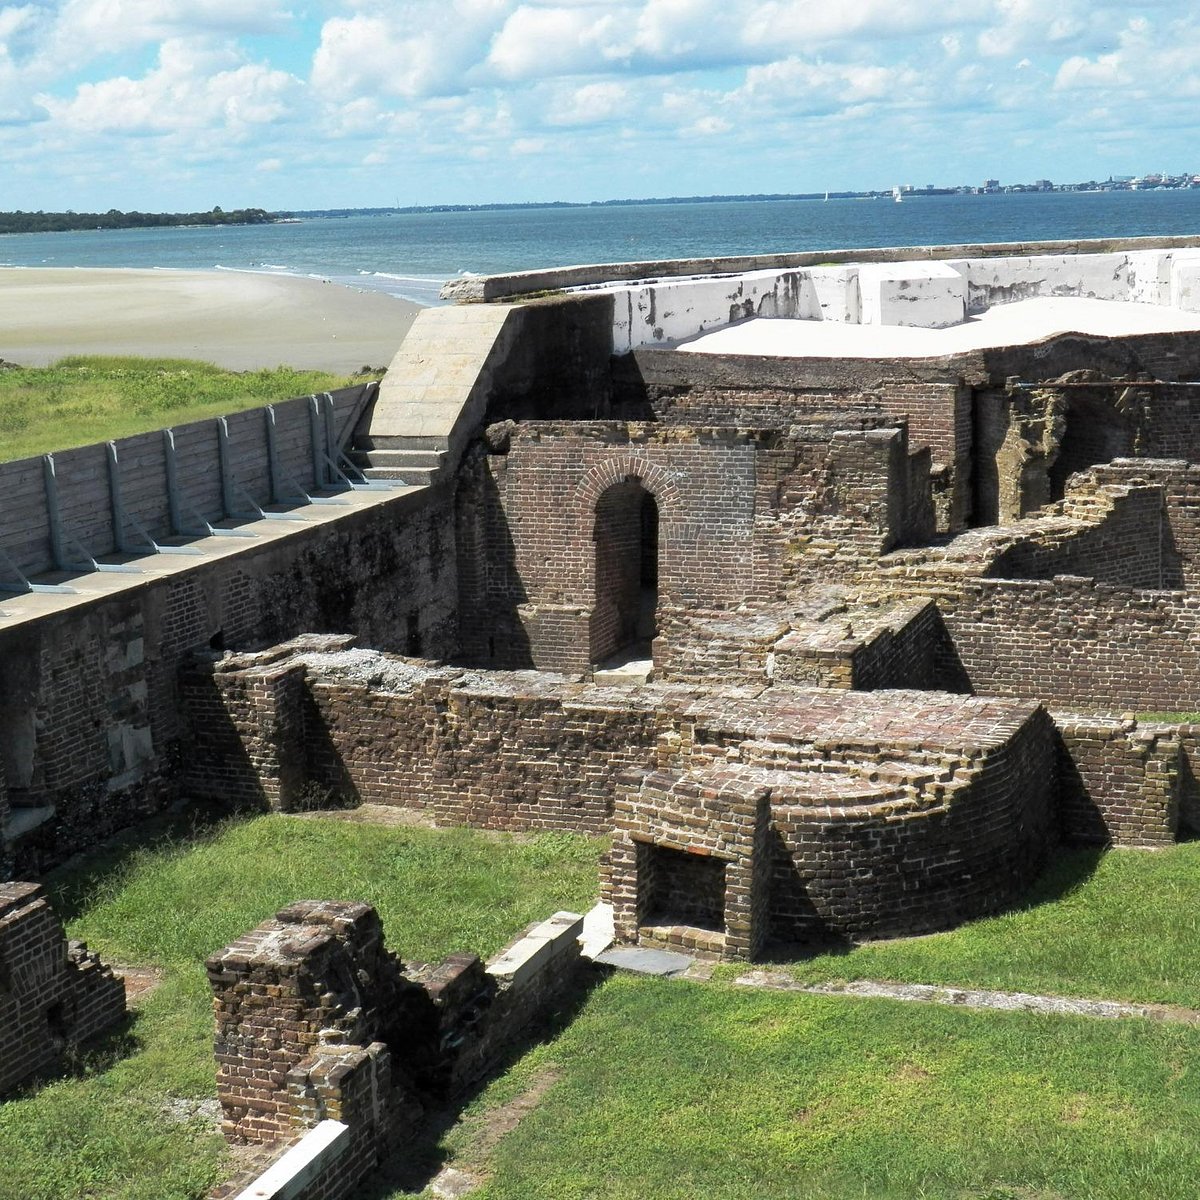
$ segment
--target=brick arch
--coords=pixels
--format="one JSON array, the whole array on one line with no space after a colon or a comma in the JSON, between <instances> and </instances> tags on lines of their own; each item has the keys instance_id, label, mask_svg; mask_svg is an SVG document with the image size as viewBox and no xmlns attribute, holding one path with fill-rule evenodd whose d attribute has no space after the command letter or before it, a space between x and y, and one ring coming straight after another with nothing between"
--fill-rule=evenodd
<instances>
[{"instance_id":1,"label":"brick arch","mask_svg":"<svg viewBox=\"0 0 1200 1200\"><path fill-rule=\"evenodd\" d=\"M655 637L655 614L663 598L670 593L673 584L670 552L664 559L659 549L669 547L682 504L679 488L668 471L636 454L623 452L594 465L575 488L573 520L584 557L581 576L592 585L587 620L588 655L591 662L600 662L626 647ZM656 517L653 545L653 581L648 592L645 577L636 578L645 568L644 557L639 569L629 555L630 540L629 509L620 502L615 527L608 523L614 514L606 512L605 499L634 483L637 492L653 501ZM600 536L600 521L604 519L606 536ZM646 554L644 539L639 553Z\"/></svg>"},{"instance_id":2,"label":"brick arch","mask_svg":"<svg viewBox=\"0 0 1200 1200\"><path fill-rule=\"evenodd\" d=\"M660 520L665 527L673 520L680 501L679 489L669 473L664 468L634 454L625 454L605 461L590 468L577 485L574 496L576 507L586 515L592 513L601 496L609 487L635 477L647 491L653 495L659 507Z\"/></svg>"}]
</instances>

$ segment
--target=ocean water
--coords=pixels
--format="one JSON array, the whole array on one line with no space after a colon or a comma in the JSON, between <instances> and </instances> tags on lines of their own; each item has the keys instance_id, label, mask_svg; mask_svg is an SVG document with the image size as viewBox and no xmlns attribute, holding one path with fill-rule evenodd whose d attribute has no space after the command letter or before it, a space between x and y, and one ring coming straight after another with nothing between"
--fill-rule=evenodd
<instances>
[{"instance_id":1,"label":"ocean water","mask_svg":"<svg viewBox=\"0 0 1200 1200\"><path fill-rule=\"evenodd\" d=\"M435 303L442 281L466 273L493 273L570 264L903 245L1200 234L1200 189L1159 191L910 197L900 205L887 200L745 201L416 214L315 219L267 226L122 230L0 235L0 265L252 270L323 277L340 284L385 292L425 304Z\"/></svg>"}]
</instances>

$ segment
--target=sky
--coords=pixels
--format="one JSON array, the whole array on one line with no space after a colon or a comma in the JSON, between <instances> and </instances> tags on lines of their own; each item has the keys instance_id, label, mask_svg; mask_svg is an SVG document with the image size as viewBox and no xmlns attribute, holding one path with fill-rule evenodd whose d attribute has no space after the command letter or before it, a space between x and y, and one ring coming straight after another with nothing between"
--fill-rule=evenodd
<instances>
[{"instance_id":1,"label":"sky","mask_svg":"<svg viewBox=\"0 0 1200 1200\"><path fill-rule=\"evenodd\" d=\"M1059 182L1161 171L1200 172L1200 9L1190 0L616 0L93 0L0 2L0 209L196 211L214 207L288 209L819 191L1049 179Z\"/></svg>"}]
</instances>

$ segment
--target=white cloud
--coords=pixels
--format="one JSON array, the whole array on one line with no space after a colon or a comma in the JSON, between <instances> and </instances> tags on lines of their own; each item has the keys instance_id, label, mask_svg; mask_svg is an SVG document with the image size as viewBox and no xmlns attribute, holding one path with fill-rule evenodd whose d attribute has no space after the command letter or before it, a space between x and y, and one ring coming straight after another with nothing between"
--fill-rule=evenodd
<instances>
[{"instance_id":1,"label":"white cloud","mask_svg":"<svg viewBox=\"0 0 1200 1200\"><path fill-rule=\"evenodd\" d=\"M157 65L141 78L118 77L79 86L73 97L65 100L45 93L37 99L63 128L82 132L119 131L134 133L167 133L188 129L219 127L237 133L247 126L270 124L288 115L290 99L300 85L294 77L261 64L245 63L231 46L200 40L168 39L160 45Z\"/></svg>"},{"instance_id":2,"label":"white cloud","mask_svg":"<svg viewBox=\"0 0 1200 1200\"><path fill-rule=\"evenodd\" d=\"M50 45L51 52L72 61L87 61L98 55L191 35L270 33L280 31L290 16L272 0L248 3L244 0L68 0L59 8Z\"/></svg>"},{"instance_id":3,"label":"white cloud","mask_svg":"<svg viewBox=\"0 0 1200 1200\"><path fill-rule=\"evenodd\" d=\"M486 0L455 0L451 4L419 6L426 10L415 20L411 5L400 5L386 12L365 12L329 19L322 28L320 44L315 52L311 77L313 86L325 97L338 100L371 94L411 99L431 95L460 93L469 89L468 71L484 57L494 24L502 15L501 6Z\"/></svg>"},{"instance_id":4,"label":"white cloud","mask_svg":"<svg viewBox=\"0 0 1200 1200\"><path fill-rule=\"evenodd\" d=\"M603 81L563 89L549 101L546 119L548 123L554 125L586 125L602 123L617 118L628 109L630 94L628 85L613 81Z\"/></svg>"},{"instance_id":5,"label":"white cloud","mask_svg":"<svg viewBox=\"0 0 1200 1200\"><path fill-rule=\"evenodd\" d=\"M623 18L628 15L624 10L590 5L568 8L559 6L540 8L523 4L511 14L493 40L487 62L499 79L511 81L543 76L590 72L606 63L628 58L631 48Z\"/></svg>"}]
</instances>

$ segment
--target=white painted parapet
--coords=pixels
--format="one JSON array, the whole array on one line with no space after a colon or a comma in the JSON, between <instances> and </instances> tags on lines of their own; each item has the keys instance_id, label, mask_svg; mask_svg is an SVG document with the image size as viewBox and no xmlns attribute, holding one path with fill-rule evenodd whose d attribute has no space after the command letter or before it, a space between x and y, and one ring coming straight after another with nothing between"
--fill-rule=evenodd
<instances>
[{"instance_id":1,"label":"white painted parapet","mask_svg":"<svg viewBox=\"0 0 1200 1200\"><path fill-rule=\"evenodd\" d=\"M1168 249L1136 249L1107 253L1028 255L932 260L906 260L820 265L722 275L673 276L600 285L615 296L613 351L620 355L647 345L669 346L752 317L939 329L952 327L995 306L1035 298L1075 297L1152 305L1170 305L1189 311L1200 311L1200 249L1183 247Z\"/></svg>"},{"instance_id":2,"label":"white painted parapet","mask_svg":"<svg viewBox=\"0 0 1200 1200\"><path fill-rule=\"evenodd\" d=\"M1169 281L1169 301L1172 306L1188 312L1200 312L1200 253L1192 252L1175 256L1171 266Z\"/></svg>"},{"instance_id":3,"label":"white painted parapet","mask_svg":"<svg viewBox=\"0 0 1200 1200\"><path fill-rule=\"evenodd\" d=\"M803 319L858 323L860 312L857 266L834 266L781 271L766 270L737 275L655 279L604 288L614 293L614 353L621 354L645 345L668 344L751 317Z\"/></svg>"}]
</instances>

